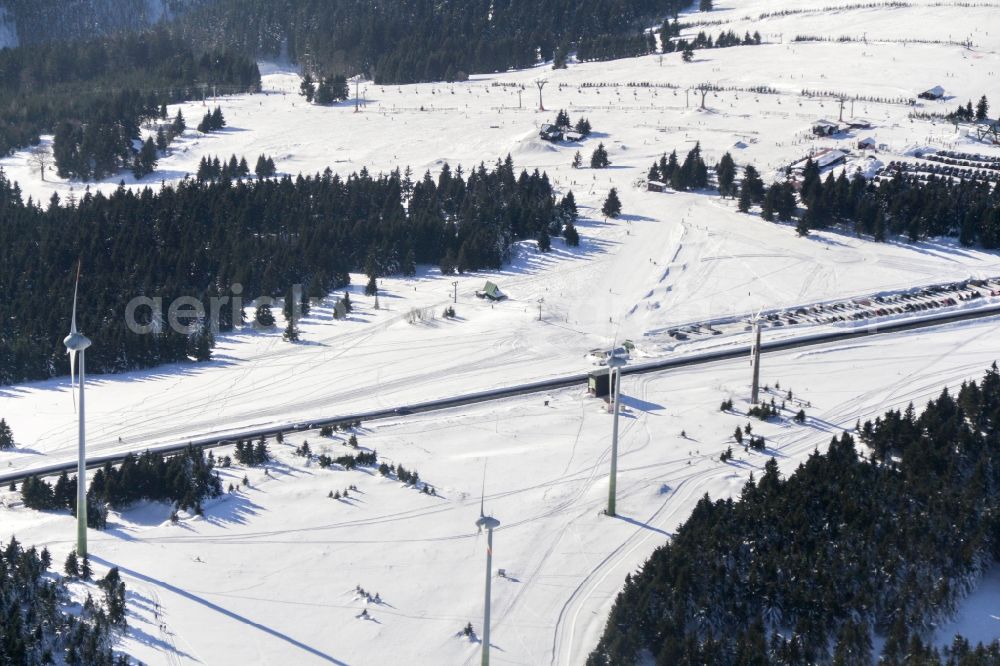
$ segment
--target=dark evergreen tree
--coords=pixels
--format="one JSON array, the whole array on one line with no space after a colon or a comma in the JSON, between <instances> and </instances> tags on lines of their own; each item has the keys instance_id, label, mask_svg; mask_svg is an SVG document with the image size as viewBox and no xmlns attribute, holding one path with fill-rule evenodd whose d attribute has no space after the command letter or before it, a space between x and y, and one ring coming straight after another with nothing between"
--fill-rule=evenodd
<instances>
[{"instance_id":1,"label":"dark evergreen tree","mask_svg":"<svg viewBox=\"0 0 1000 666\"><path fill-rule=\"evenodd\" d=\"M299 339L299 332L297 324L294 318L289 318L286 323L286 327L283 333L283 340L290 342L297 342Z\"/></svg>"},{"instance_id":2,"label":"dark evergreen tree","mask_svg":"<svg viewBox=\"0 0 1000 666\"><path fill-rule=\"evenodd\" d=\"M120 628L126 625L126 588L124 583L121 579L118 567L112 567L105 576L97 584L105 592L105 599L108 610L108 617L112 625Z\"/></svg>"},{"instance_id":3,"label":"dark evergreen tree","mask_svg":"<svg viewBox=\"0 0 1000 666\"><path fill-rule=\"evenodd\" d=\"M14 447L15 443L12 431L10 427L4 419L0 417L0 450L10 449Z\"/></svg>"},{"instance_id":4,"label":"dark evergreen tree","mask_svg":"<svg viewBox=\"0 0 1000 666\"><path fill-rule=\"evenodd\" d=\"M161 153L165 153L169 146L169 142L167 135L162 125L157 129L155 143L156 149Z\"/></svg>"},{"instance_id":5,"label":"dark evergreen tree","mask_svg":"<svg viewBox=\"0 0 1000 666\"><path fill-rule=\"evenodd\" d=\"M560 208L566 220L573 222L577 221L579 216L578 209L575 201L575 197L572 191L570 191L560 200Z\"/></svg>"},{"instance_id":6,"label":"dark evergreen tree","mask_svg":"<svg viewBox=\"0 0 1000 666\"><path fill-rule=\"evenodd\" d=\"M741 202L746 192L746 197L749 202L755 204L762 203L765 195L765 186L756 169L751 165L747 165L744 170L743 179L741 185Z\"/></svg>"},{"instance_id":7,"label":"dark evergreen tree","mask_svg":"<svg viewBox=\"0 0 1000 666\"><path fill-rule=\"evenodd\" d=\"M539 251L546 253L551 250L551 239L549 234L547 228L543 227L539 232L538 241L538 247Z\"/></svg>"},{"instance_id":8,"label":"dark evergreen tree","mask_svg":"<svg viewBox=\"0 0 1000 666\"><path fill-rule=\"evenodd\" d=\"M804 166L802 179L801 196L803 201L811 200L817 188L821 185L821 181L819 169L815 162L809 157Z\"/></svg>"},{"instance_id":9,"label":"dark evergreen tree","mask_svg":"<svg viewBox=\"0 0 1000 666\"><path fill-rule=\"evenodd\" d=\"M135 156L132 171L136 179L141 179L146 175L153 172L157 164L157 149L152 138L147 138L137 155Z\"/></svg>"},{"instance_id":10,"label":"dark evergreen tree","mask_svg":"<svg viewBox=\"0 0 1000 666\"><path fill-rule=\"evenodd\" d=\"M976 107L976 112L975 116L976 120L982 122L988 120L989 104L985 94L980 99Z\"/></svg>"},{"instance_id":11,"label":"dark evergreen tree","mask_svg":"<svg viewBox=\"0 0 1000 666\"><path fill-rule=\"evenodd\" d=\"M309 103L312 102L316 93L316 86L311 74L307 71L303 76L300 86L300 94L304 96Z\"/></svg>"},{"instance_id":12,"label":"dark evergreen tree","mask_svg":"<svg viewBox=\"0 0 1000 666\"><path fill-rule=\"evenodd\" d=\"M65 560L64 571L67 576L74 577L79 577L80 573L79 567L79 563L76 551L72 549Z\"/></svg>"},{"instance_id":13,"label":"dark evergreen tree","mask_svg":"<svg viewBox=\"0 0 1000 666\"><path fill-rule=\"evenodd\" d=\"M555 51L553 57L553 69L566 69L569 53L569 49L565 44L561 44Z\"/></svg>"},{"instance_id":14,"label":"dark evergreen tree","mask_svg":"<svg viewBox=\"0 0 1000 666\"><path fill-rule=\"evenodd\" d=\"M600 143L597 148L593 152L590 161L591 168L598 169L605 168L611 165L607 151L605 148L603 143Z\"/></svg>"},{"instance_id":15,"label":"dark evergreen tree","mask_svg":"<svg viewBox=\"0 0 1000 666\"><path fill-rule=\"evenodd\" d=\"M797 203L793 186L787 182L773 185L772 189L776 187L778 189L775 195L775 211L779 220L784 221L791 221L795 215L797 207Z\"/></svg>"},{"instance_id":16,"label":"dark evergreen tree","mask_svg":"<svg viewBox=\"0 0 1000 666\"><path fill-rule=\"evenodd\" d=\"M622 211L622 205L617 192L617 188L611 188L605 201L602 207L602 214L607 218L618 218Z\"/></svg>"},{"instance_id":17,"label":"dark evergreen tree","mask_svg":"<svg viewBox=\"0 0 1000 666\"><path fill-rule=\"evenodd\" d=\"M211 322L204 320L196 331L190 334L188 340L188 356L199 362L203 362L211 360L212 354L212 350L215 344L214 336L211 326Z\"/></svg>"},{"instance_id":18,"label":"dark evergreen tree","mask_svg":"<svg viewBox=\"0 0 1000 666\"><path fill-rule=\"evenodd\" d=\"M178 109L177 113L173 121L172 126L173 133L176 135L183 133L186 129L186 122L180 109Z\"/></svg>"},{"instance_id":19,"label":"dark evergreen tree","mask_svg":"<svg viewBox=\"0 0 1000 666\"><path fill-rule=\"evenodd\" d=\"M572 222L567 222L563 234L567 246L576 247L580 245L580 237L578 232Z\"/></svg>"},{"instance_id":20,"label":"dark evergreen tree","mask_svg":"<svg viewBox=\"0 0 1000 666\"><path fill-rule=\"evenodd\" d=\"M84 555L80 561L79 572L80 578L84 580L89 580L91 577L93 572L90 564L88 555L84 553Z\"/></svg>"},{"instance_id":21,"label":"dark evergreen tree","mask_svg":"<svg viewBox=\"0 0 1000 666\"><path fill-rule=\"evenodd\" d=\"M275 324L275 319L270 306L268 303L263 303L257 306L255 314L255 324L264 328L272 328Z\"/></svg>"},{"instance_id":22,"label":"dark evergreen tree","mask_svg":"<svg viewBox=\"0 0 1000 666\"><path fill-rule=\"evenodd\" d=\"M777 203L777 196L778 198L781 186L774 184L767 188L761 207L761 218L767 221L773 221L775 218L775 214ZM749 210L749 201L746 209Z\"/></svg>"},{"instance_id":23,"label":"dark evergreen tree","mask_svg":"<svg viewBox=\"0 0 1000 666\"><path fill-rule=\"evenodd\" d=\"M269 158L262 154L258 158L254 171L259 179L274 177L275 173L275 166L273 159Z\"/></svg>"},{"instance_id":24,"label":"dark evergreen tree","mask_svg":"<svg viewBox=\"0 0 1000 666\"><path fill-rule=\"evenodd\" d=\"M724 197L736 195L735 181L736 173L736 166L731 155L728 151L723 156L716 167L716 172L720 194Z\"/></svg>"},{"instance_id":25,"label":"dark evergreen tree","mask_svg":"<svg viewBox=\"0 0 1000 666\"><path fill-rule=\"evenodd\" d=\"M402 275L409 277L415 276L417 271L416 264L416 255L413 249L409 248L405 254L401 268Z\"/></svg>"},{"instance_id":26,"label":"dark evergreen tree","mask_svg":"<svg viewBox=\"0 0 1000 666\"><path fill-rule=\"evenodd\" d=\"M740 188L740 192L738 202L738 210L743 213L748 213L750 210L753 203L750 195L750 191L745 182Z\"/></svg>"}]
</instances>

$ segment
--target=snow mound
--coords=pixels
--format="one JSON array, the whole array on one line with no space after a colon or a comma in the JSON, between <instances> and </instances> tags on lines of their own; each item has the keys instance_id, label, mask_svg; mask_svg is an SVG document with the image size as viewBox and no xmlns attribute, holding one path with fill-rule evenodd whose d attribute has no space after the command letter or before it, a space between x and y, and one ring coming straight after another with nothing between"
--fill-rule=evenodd
<instances>
[{"instance_id":1,"label":"snow mound","mask_svg":"<svg viewBox=\"0 0 1000 666\"><path fill-rule=\"evenodd\" d=\"M519 142L511 152L512 155L534 155L552 153L558 152L558 150L554 145L537 138L528 138Z\"/></svg>"}]
</instances>

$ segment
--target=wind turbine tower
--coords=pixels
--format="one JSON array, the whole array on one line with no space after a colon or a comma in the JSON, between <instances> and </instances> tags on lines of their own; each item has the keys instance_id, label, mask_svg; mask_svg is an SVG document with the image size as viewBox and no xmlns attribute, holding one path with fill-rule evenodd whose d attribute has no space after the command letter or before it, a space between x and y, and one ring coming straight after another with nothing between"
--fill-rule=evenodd
<instances>
[{"instance_id":1,"label":"wind turbine tower","mask_svg":"<svg viewBox=\"0 0 1000 666\"><path fill-rule=\"evenodd\" d=\"M83 557L87 555L86 461L85 428L85 350L91 346L91 341L77 330L76 317L78 288L80 272L79 264L74 292L73 308L70 334L63 340L70 356L71 374L71 382L74 381L76 357L79 353L79 402L78 417L79 421L77 487L77 556Z\"/></svg>"},{"instance_id":2,"label":"wind turbine tower","mask_svg":"<svg viewBox=\"0 0 1000 666\"><path fill-rule=\"evenodd\" d=\"M489 666L490 636L490 619L491 597L493 530L500 526L500 521L491 516L485 516L483 500L481 496L481 512L476 524L480 532L484 527L487 531L487 548L485 594L481 665Z\"/></svg>"},{"instance_id":3,"label":"wind turbine tower","mask_svg":"<svg viewBox=\"0 0 1000 666\"><path fill-rule=\"evenodd\" d=\"M756 405L759 401L760 366L761 346L761 314L759 310L752 318L752 371L751 403Z\"/></svg>"},{"instance_id":4,"label":"wind turbine tower","mask_svg":"<svg viewBox=\"0 0 1000 666\"><path fill-rule=\"evenodd\" d=\"M606 512L608 516L616 516L616 485L618 454L618 432L621 374L621 369L626 363L626 359L616 354L613 348L607 359L607 365L609 369L609 378L613 392L613 427L608 506Z\"/></svg>"}]
</instances>

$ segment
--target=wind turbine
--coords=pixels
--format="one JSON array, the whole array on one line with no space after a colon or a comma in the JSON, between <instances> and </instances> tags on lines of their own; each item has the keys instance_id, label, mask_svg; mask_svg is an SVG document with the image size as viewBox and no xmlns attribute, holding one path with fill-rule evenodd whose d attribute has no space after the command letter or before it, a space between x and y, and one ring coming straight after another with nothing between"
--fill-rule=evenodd
<instances>
[{"instance_id":1,"label":"wind turbine","mask_svg":"<svg viewBox=\"0 0 1000 666\"><path fill-rule=\"evenodd\" d=\"M618 454L619 409L620 399L621 369L627 362L625 358L616 354L613 345L606 362L609 369L609 379L613 394L613 426L608 506L606 512L608 516L616 516L616 485Z\"/></svg>"},{"instance_id":2,"label":"wind turbine","mask_svg":"<svg viewBox=\"0 0 1000 666\"><path fill-rule=\"evenodd\" d=\"M759 398L760 365L761 345L761 310L758 309L751 317L752 331L752 343L751 347L752 361L751 359L753 373L752 377L751 404L757 405Z\"/></svg>"},{"instance_id":3,"label":"wind turbine","mask_svg":"<svg viewBox=\"0 0 1000 666\"><path fill-rule=\"evenodd\" d=\"M500 521L491 516L486 516L484 512L485 470L484 468L483 492L481 496L481 503L480 518L475 522L480 533L484 527L487 531L487 552L483 633L481 665L489 666L490 632L491 586L492 578L492 558L493 530L500 526Z\"/></svg>"},{"instance_id":4,"label":"wind turbine","mask_svg":"<svg viewBox=\"0 0 1000 666\"><path fill-rule=\"evenodd\" d=\"M63 340L70 356L71 374L71 383L75 383L75 373L76 357L79 353L80 361L79 392L79 407L78 412L79 426L77 484L77 556L84 557L87 553L86 462L85 429L85 350L91 346L91 341L77 330L76 318L77 298L80 273L79 263L74 290L73 308L70 334Z\"/></svg>"}]
</instances>

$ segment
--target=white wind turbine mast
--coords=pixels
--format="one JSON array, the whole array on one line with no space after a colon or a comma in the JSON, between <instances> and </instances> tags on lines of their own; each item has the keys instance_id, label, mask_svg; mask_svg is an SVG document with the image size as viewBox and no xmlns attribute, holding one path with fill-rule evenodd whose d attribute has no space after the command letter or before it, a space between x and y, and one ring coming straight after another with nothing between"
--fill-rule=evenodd
<instances>
[{"instance_id":1,"label":"white wind turbine mast","mask_svg":"<svg viewBox=\"0 0 1000 666\"><path fill-rule=\"evenodd\" d=\"M63 340L70 356L71 374L71 383L75 384L75 370L77 353L79 356L80 369L79 376L79 405L78 412L79 426L77 484L77 556L84 557L87 553L86 460L85 429L85 350L91 346L91 341L77 330L76 315L78 290L80 274L80 263L78 269L75 284L70 334Z\"/></svg>"},{"instance_id":2,"label":"white wind turbine mast","mask_svg":"<svg viewBox=\"0 0 1000 666\"><path fill-rule=\"evenodd\" d=\"M751 355L752 373L751 404L756 405L759 401L760 364L761 348L761 308L751 315L752 332Z\"/></svg>"},{"instance_id":3,"label":"white wind turbine mast","mask_svg":"<svg viewBox=\"0 0 1000 666\"><path fill-rule=\"evenodd\" d=\"M491 516L485 515L484 508L485 476L485 466L484 468L483 489L481 495L481 503L480 518L475 522L480 533L484 527L487 531L487 548L484 617L481 658L481 666L489 666L490 639L490 619L491 597L493 530L500 526L500 521Z\"/></svg>"},{"instance_id":4,"label":"white wind turbine mast","mask_svg":"<svg viewBox=\"0 0 1000 666\"><path fill-rule=\"evenodd\" d=\"M621 373L621 369L627 362L623 355L619 355L616 350L616 343L618 334L617 329L606 362L609 372L609 388L612 392L613 425L609 483L609 494L606 515L611 516L616 516L616 497L618 450L619 416Z\"/></svg>"}]
</instances>

